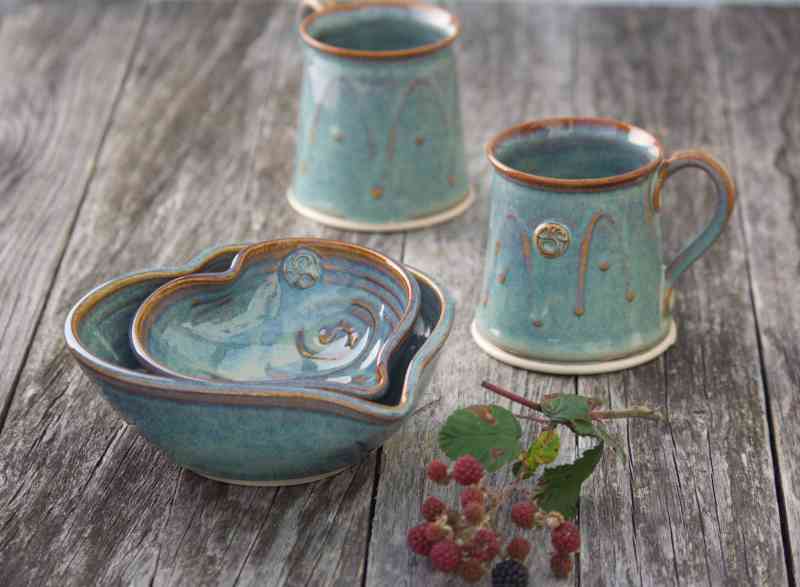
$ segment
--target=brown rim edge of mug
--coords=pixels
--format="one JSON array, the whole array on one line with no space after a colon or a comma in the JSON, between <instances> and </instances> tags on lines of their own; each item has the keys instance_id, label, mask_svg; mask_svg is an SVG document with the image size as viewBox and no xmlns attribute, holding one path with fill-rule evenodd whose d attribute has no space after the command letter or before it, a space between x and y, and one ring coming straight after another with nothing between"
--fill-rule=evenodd
<instances>
[{"instance_id":1,"label":"brown rim edge of mug","mask_svg":"<svg viewBox=\"0 0 800 587\"><path fill-rule=\"evenodd\" d=\"M490 162L498 172L510 178L530 185L565 190L587 190L615 186L639 180L656 169L664 161L664 149L658 138L644 129L612 118L594 117L557 117L526 122L507 129L494 136L486 145L486 153ZM581 179L564 179L537 175L517 170L501 162L496 155L496 149L499 144L513 137L526 135L542 129L569 126L593 126L612 127L629 133L633 131L641 132L653 139L653 145L658 149L658 156L646 164L627 173L605 177Z\"/></svg>"},{"instance_id":2,"label":"brown rim edge of mug","mask_svg":"<svg viewBox=\"0 0 800 587\"><path fill-rule=\"evenodd\" d=\"M334 4L311 13L302 20L299 27L300 36L306 44L313 48L333 55L350 58L373 59L396 59L414 57L433 53L452 44L461 33L461 25L459 19L453 14L441 7L420 2L401 0L381 0L376 2L368 1L360 1L343 4ZM420 11L437 12L449 17L449 23L453 28L452 32L442 39L435 42L408 49L394 50L359 50L340 47L319 41L309 33L308 28L317 18L338 12L350 12L378 7L393 7L406 9L410 11Z\"/></svg>"}]
</instances>

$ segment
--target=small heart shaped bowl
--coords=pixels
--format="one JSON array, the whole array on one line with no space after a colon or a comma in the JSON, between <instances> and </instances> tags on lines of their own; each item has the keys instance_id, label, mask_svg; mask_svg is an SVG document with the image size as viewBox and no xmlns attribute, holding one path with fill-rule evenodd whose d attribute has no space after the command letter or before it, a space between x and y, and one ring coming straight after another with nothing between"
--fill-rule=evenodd
<instances>
[{"instance_id":1,"label":"small heart shaped bowl","mask_svg":"<svg viewBox=\"0 0 800 587\"><path fill-rule=\"evenodd\" d=\"M338 392L373 399L380 397L389 386L389 372L397 360L396 352L410 331L419 310L420 287L402 265L369 248L339 241L307 238L294 238L261 242L242 249L226 272L197 274L170 281L148 297L136 313L131 328L131 345L140 362L147 370L176 378L292 385Z\"/></svg>"},{"instance_id":2,"label":"small heart shaped bowl","mask_svg":"<svg viewBox=\"0 0 800 587\"><path fill-rule=\"evenodd\" d=\"M91 290L72 308L65 322L65 342L80 366L122 418L135 427L174 462L212 479L235 484L280 486L306 483L329 476L361 461L396 431L414 412L434 370L436 359L450 332L455 311L453 299L433 279L416 269L406 268L420 287L420 310L407 338L398 348L398 360L390 372L388 390L378 402L330 391L221 381L200 381L174 378L143 372L129 344L129 330L135 313L144 300L166 282L194 273L225 272L244 245L234 245L208 250L183 267L137 272L114 279Z\"/></svg>"}]
</instances>

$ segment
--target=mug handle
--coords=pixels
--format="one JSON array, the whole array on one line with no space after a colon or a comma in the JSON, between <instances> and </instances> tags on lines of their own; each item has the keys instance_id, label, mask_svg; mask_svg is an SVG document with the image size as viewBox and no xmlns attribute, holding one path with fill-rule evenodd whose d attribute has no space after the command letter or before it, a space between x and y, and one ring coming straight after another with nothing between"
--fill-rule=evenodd
<instances>
[{"instance_id":1,"label":"mug handle","mask_svg":"<svg viewBox=\"0 0 800 587\"><path fill-rule=\"evenodd\" d=\"M680 252L678 256L667 266L665 274L666 288L665 305L669 306L673 285L683 272L691 266L713 243L719 236L726 225L733 211L735 199L735 186L727 169L716 159L704 150L680 150L664 161L659 171L652 197L652 206L655 211L660 210L662 189L667 179L676 172L686 168L697 168L703 170L711 179L715 187L717 197L715 214L710 222L702 232Z\"/></svg>"},{"instance_id":2,"label":"mug handle","mask_svg":"<svg viewBox=\"0 0 800 587\"><path fill-rule=\"evenodd\" d=\"M298 21L302 21L309 15L320 10L333 3L329 0L300 0L298 10Z\"/></svg>"}]
</instances>

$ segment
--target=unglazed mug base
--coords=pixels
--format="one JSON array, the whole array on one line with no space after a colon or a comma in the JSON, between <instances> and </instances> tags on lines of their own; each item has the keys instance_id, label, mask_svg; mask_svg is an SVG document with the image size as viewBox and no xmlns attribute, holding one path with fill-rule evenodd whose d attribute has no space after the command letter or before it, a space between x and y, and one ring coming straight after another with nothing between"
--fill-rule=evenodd
<instances>
[{"instance_id":1,"label":"unglazed mug base","mask_svg":"<svg viewBox=\"0 0 800 587\"><path fill-rule=\"evenodd\" d=\"M311 483L337 475L350 467L349 465L323 474L307 477L284 480L269 481L243 480L226 478L209 475L193 469L188 469L198 475L214 481L234 485L256 487L280 487L300 485Z\"/></svg>"},{"instance_id":2,"label":"unglazed mug base","mask_svg":"<svg viewBox=\"0 0 800 587\"><path fill-rule=\"evenodd\" d=\"M601 361L571 362L565 362L542 360L516 355L502 349L487 339L479 333L475 320L471 325L471 334L477 345L490 356L502 362L518 368L543 373L565 375L590 375L614 372L631 368L651 361L661 355L675 343L677 336L677 328L674 319L672 319L667 334L661 341L649 348L618 359Z\"/></svg>"},{"instance_id":3,"label":"unglazed mug base","mask_svg":"<svg viewBox=\"0 0 800 587\"><path fill-rule=\"evenodd\" d=\"M439 212L416 219L400 221L374 223L347 219L324 213L300 203L294 195L293 191L290 187L287 193L288 202L294 210L303 216L320 223L334 228L360 232L375 232L380 233L397 232L422 229L447 222L463 214L475 201L475 195L471 190L467 190L462 199L453 205Z\"/></svg>"}]
</instances>

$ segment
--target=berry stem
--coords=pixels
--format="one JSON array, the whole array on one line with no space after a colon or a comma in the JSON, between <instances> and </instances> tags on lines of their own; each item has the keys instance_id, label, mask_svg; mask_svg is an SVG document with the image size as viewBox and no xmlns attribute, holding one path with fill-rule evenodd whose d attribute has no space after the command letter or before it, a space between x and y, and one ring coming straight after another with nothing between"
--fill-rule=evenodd
<instances>
[{"instance_id":1,"label":"berry stem","mask_svg":"<svg viewBox=\"0 0 800 587\"><path fill-rule=\"evenodd\" d=\"M633 418L640 418L661 421L665 419L661 412L645 406L637 406L625 409L600 411L602 410L594 410L590 412L591 418L595 420L603 420ZM482 387L494 393L535 411L543 413L542 404L525 398L515 393L487 381L482 381ZM516 414L517 417L543 423L551 423L550 419L533 416Z\"/></svg>"}]
</instances>

